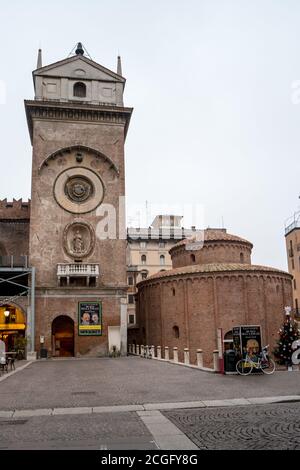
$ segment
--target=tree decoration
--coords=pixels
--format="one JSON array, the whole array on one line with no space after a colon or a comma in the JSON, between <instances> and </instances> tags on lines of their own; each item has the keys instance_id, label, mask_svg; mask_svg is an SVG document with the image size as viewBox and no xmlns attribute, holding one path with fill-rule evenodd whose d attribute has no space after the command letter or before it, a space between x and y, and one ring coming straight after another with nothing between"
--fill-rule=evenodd
<instances>
[{"instance_id":1,"label":"tree decoration","mask_svg":"<svg viewBox=\"0 0 300 470\"><path fill-rule=\"evenodd\" d=\"M294 341L300 339L300 336L297 324L291 317L291 307L285 307L285 317L284 322L282 326L278 332L279 336L279 340L277 342L277 346L273 352L277 363L282 365L291 366L292 364L292 355L293 351L292 349L292 345Z\"/></svg>"}]
</instances>

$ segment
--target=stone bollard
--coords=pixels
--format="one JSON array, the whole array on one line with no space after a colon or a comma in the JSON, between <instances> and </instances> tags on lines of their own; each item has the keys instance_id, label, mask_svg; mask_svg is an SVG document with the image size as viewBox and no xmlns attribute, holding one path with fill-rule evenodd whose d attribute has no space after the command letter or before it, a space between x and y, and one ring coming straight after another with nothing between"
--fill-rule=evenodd
<instances>
[{"instance_id":1,"label":"stone bollard","mask_svg":"<svg viewBox=\"0 0 300 470\"><path fill-rule=\"evenodd\" d=\"M218 350L214 350L213 353L213 362L214 366L213 367L215 372L218 372L219 370L219 352Z\"/></svg>"},{"instance_id":2,"label":"stone bollard","mask_svg":"<svg viewBox=\"0 0 300 470\"><path fill-rule=\"evenodd\" d=\"M143 358L144 354L144 345L141 345L140 348L140 354Z\"/></svg>"},{"instance_id":3,"label":"stone bollard","mask_svg":"<svg viewBox=\"0 0 300 470\"><path fill-rule=\"evenodd\" d=\"M184 364L190 364L190 362L189 349L188 348L184 348Z\"/></svg>"},{"instance_id":4,"label":"stone bollard","mask_svg":"<svg viewBox=\"0 0 300 470\"><path fill-rule=\"evenodd\" d=\"M149 352L149 347L147 344L144 349L144 357L147 358L148 358Z\"/></svg>"},{"instance_id":5,"label":"stone bollard","mask_svg":"<svg viewBox=\"0 0 300 470\"><path fill-rule=\"evenodd\" d=\"M169 360L169 347L167 346L165 346L165 355L164 359L167 360Z\"/></svg>"},{"instance_id":6,"label":"stone bollard","mask_svg":"<svg viewBox=\"0 0 300 470\"><path fill-rule=\"evenodd\" d=\"M134 343L132 346L132 351L135 356L136 350L136 346Z\"/></svg>"},{"instance_id":7,"label":"stone bollard","mask_svg":"<svg viewBox=\"0 0 300 470\"><path fill-rule=\"evenodd\" d=\"M157 346L157 359L161 359L161 346Z\"/></svg>"},{"instance_id":8,"label":"stone bollard","mask_svg":"<svg viewBox=\"0 0 300 470\"><path fill-rule=\"evenodd\" d=\"M136 354L139 355L140 355L140 346L138 345L136 345Z\"/></svg>"},{"instance_id":9,"label":"stone bollard","mask_svg":"<svg viewBox=\"0 0 300 470\"><path fill-rule=\"evenodd\" d=\"M203 368L203 350L201 349L197 349L197 365L199 368Z\"/></svg>"},{"instance_id":10,"label":"stone bollard","mask_svg":"<svg viewBox=\"0 0 300 470\"><path fill-rule=\"evenodd\" d=\"M131 351L131 344L128 344L128 352L130 355Z\"/></svg>"},{"instance_id":11,"label":"stone bollard","mask_svg":"<svg viewBox=\"0 0 300 470\"><path fill-rule=\"evenodd\" d=\"M150 358L154 358L155 356L155 347L153 344L150 348L149 346L149 356Z\"/></svg>"},{"instance_id":12,"label":"stone bollard","mask_svg":"<svg viewBox=\"0 0 300 470\"><path fill-rule=\"evenodd\" d=\"M173 349L173 361L177 363L178 363L178 349L179 348L175 347Z\"/></svg>"}]
</instances>

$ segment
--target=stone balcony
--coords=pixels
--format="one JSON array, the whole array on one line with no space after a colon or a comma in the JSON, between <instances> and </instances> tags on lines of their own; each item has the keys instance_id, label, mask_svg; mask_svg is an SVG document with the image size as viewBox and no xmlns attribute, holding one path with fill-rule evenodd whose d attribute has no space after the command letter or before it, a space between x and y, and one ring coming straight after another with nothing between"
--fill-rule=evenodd
<instances>
[{"instance_id":1,"label":"stone balcony","mask_svg":"<svg viewBox=\"0 0 300 470\"><path fill-rule=\"evenodd\" d=\"M65 286L82 287L84 286L89 287L93 287L97 286L100 271L99 264L91 263L71 263L67 264L57 264L57 271L58 285L63 287Z\"/></svg>"}]
</instances>

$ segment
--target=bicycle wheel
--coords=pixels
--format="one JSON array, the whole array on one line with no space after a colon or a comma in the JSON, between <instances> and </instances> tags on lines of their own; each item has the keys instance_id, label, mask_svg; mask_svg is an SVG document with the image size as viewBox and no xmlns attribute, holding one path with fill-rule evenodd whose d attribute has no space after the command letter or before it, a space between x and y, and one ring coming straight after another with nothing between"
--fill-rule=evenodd
<instances>
[{"instance_id":1,"label":"bicycle wheel","mask_svg":"<svg viewBox=\"0 0 300 470\"><path fill-rule=\"evenodd\" d=\"M274 373L275 369L275 363L270 357L265 363L261 365L261 370L262 368L263 373L269 375Z\"/></svg>"},{"instance_id":2,"label":"bicycle wheel","mask_svg":"<svg viewBox=\"0 0 300 470\"><path fill-rule=\"evenodd\" d=\"M237 372L241 375L248 375L252 372L253 366L248 362L243 359L242 359L237 362L236 367Z\"/></svg>"}]
</instances>

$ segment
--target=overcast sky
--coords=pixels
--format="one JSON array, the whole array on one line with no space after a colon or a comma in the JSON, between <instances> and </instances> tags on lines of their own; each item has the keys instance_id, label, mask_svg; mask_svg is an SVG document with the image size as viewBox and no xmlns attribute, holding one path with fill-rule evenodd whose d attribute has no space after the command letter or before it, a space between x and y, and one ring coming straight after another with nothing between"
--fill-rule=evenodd
<instances>
[{"instance_id":1,"label":"overcast sky","mask_svg":"<svg viewBox=\"0 0 300 470\"><path fill-rule=\"evenodd\" d=\"M180 212L182 204L204 207L204 226L219 227L223 225L230 231L254 242L253 262L286 269L284 222L299 207L300 101L300 2L296 0L116 0L66 0L43 2L35 0L12 0L1 5L1 58L0 94L3 102L3 87L6 86L6 101L0 105L1 135L1 175L0 198L29 198L30 194L31 150L24 110L23 99L33 97L32 70L36 68L37 48L43 47L43 66L67 57L76 42L81 40L94 60L115 71L118 52L122 55L123 74L126 78L125 104L135 107L126 144L126 168L128 205L141 204L141 213L147 200L152 212L160 211L159 204L166 210ZM187 215L185 225L193 223Z\"/></svg>"}]
</instances>

